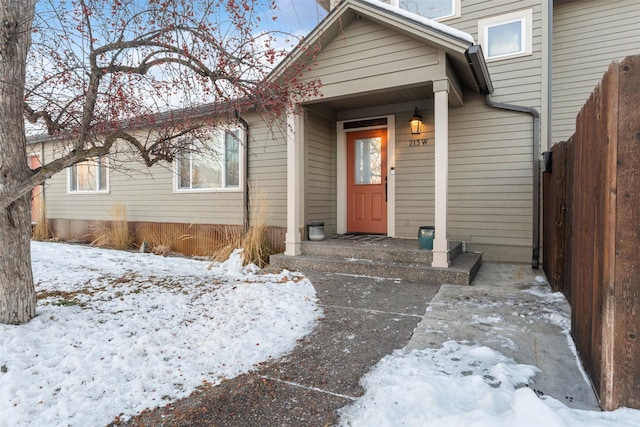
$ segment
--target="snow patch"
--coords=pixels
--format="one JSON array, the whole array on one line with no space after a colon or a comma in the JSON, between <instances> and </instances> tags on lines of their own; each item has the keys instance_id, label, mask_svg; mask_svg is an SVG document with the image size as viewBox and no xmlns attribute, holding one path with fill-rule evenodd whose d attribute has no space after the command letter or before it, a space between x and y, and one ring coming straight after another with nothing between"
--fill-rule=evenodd
<instances>
[{"instance_id":1,"label":"snow patch","mask_svg":"<svg viewBox=\"0 0 640 427\"><path fill-rule=\"evenodd\" d=\"M0 365L6 367L0 375L0 426L65 425L72 426L105 425L118 415L130 416L188 395L204 382L213 384L251 370L258 364L291 351L298 340L312 331L321 312L316 303L315 290L307 279L286 272L270 275L256 275L257 267L242 267L241 252L235 252L228 261L208 269L210 262L183 258L172 258L64 244L33 242L32 247L33 271L39 298L36 318L22 326L0 325Z\"/></svg>"},{"instance_id":2,"label":"snow patch","mask_svg":"<svg viewBox=\"0 0 640 427\"><path fill-rule=\"evenodd\" d=\"M600 412L571 409L551 397L540 398L526 385L539 370L534 366L520 364L488 347L447 340L439 349L415 350L411 352L399 350L384 358L361 381L366 390L364 395L351 405L340 410L340 426L368 426L393 427L402 425L439 427L462 426L487 427L620 427L640 427L640 411L622 408L611 412Z\"/></svg>"}]
</instances>

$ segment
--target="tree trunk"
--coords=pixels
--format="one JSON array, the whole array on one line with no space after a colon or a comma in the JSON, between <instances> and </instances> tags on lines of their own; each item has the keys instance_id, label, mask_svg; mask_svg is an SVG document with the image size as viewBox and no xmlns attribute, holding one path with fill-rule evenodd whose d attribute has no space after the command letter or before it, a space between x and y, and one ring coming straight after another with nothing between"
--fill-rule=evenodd
<instances>
[{"instance_id":1,"label":"tree trunk","mask_svg":"<svg viewBox=\"0 0 640 427\"><path fill-rule=\"evenodd\" d=\"M23 111L23 103L27 54L30 46L32 25L35 7L35 0L0 0L0 194L12 192L18 185L28 181L31 173L28 162ZM31 230L31 203L30 194L6 206L0 206L0 323L11 324L25 323L35 316L36 299L31 266L30 240Z\"/></svg>"},{"instance_id":2,"label":"tree trunk","mask_svg":"<svg viewBox=\"0 0 640 427\"><path fill-rule=\"evenodd\" d=\"M23 324L35 316L36 299L31 266L30 241L30 233L31 229L30 220L30 197L26 196L3 210L0 216L0 323L11 324Z\"/></svg>"}]
</instances>

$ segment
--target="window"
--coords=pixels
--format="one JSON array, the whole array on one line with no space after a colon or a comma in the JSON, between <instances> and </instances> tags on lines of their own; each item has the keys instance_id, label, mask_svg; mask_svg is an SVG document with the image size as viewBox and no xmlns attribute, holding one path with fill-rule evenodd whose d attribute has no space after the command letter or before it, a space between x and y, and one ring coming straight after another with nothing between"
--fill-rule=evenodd
<instances>
[{"instance_id":1,"label":"window","mask_svg":"<svg viewBox=\"0 0 640 427\"><path fill-rule=\"evenodd\" d=\"M108 173L107 158L99 157L94 159L90 159L79 163L69 168L68 179L68 186L69 192L108 192Z\"/></svg>"},{"instance_id":2,"label":"window","mask_svg":"<svg viewBox=\"0 0 640 427\"><path fill-rule=\"evenodd\" d=\"M439 20L456 17L460 17L460 0L392 0L391 4L413 13L430 19Z\"/></svg>"},{"instance_id":3,"label":"window","mask_svg":"<svg viewBox=\"0 0 640 427\"><path fill-rule=\"evenodd\" d=\"M210 133L206 142L193 142L189 150L180 155L176 164L176 190L181 191L191 191L195 190L208 191L219 189L240 189L240 166L241 146L240 142L241 132L237 130L217 130Z\"/></svg>"},{"instance_id":4,"label":"window","mask_svg":"<svg viewBox=\"0 0 640 427\"><path fill-rule=\"evenodd\" d=\"M356 139L355 163L355 184L360 185L365 184L380 184L382 181L381 168L382 170L382 141L380 137L371 137L373 138Z\"/></svg>"},{"instance_id":5,"label":"window","mask_svg":"<svg viewBox=\"0 0 640 427\"><path fill-rule=\"evenodd\" d=\"M480 20L478 24L479 41L482 46L487 60L497 60L527 55L532 54L532 10L527 10Z\"/></svg>"}]
</instances>

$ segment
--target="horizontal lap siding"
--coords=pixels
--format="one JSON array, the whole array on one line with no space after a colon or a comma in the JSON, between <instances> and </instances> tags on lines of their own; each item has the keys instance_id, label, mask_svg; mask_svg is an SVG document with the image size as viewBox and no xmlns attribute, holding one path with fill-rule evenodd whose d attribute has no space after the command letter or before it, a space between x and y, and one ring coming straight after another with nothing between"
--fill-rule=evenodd
<instances>
[{"instance_id":1,"label":"horizontal lap siding","mask_svg":"<svg viewBox=\"0 0 640 427\"><path fill-rule=\"evenodd\" d=\"M490 109L479 94L464 92L464 107L449 109L449 238L466 241L472 249L484 250L486 259L501 259L526 262L530 261L532 225L533 143L532 116ZM362 91L373 91L402 84L410 84L419 77L423 82L430 75L442 75L444 64L439 64L436 51L404 36L362 19L353 21L333 42L323 44L327 47L318 57L318 65L304 77L322 79L325 97L344 96ZM461 17L442 22L469 33L477 40L478 20L494 16L531 8L533 12L533 55L488 63L495 90L494 101L534 107L543 113L543 34L542 16L546 3L539 0L492 0L490 8L485 0L463 0ZM414 138L408 132L407 123L414 111L396 111L395 192L395 227L397 237L415 238L420 225L434 225L434 161L432 100L425 100L420 107L429 128L424 136L431 141L426 145L412 148L409 141Z\"/></svg>"},{"instance_id":2,"label":"horizontal lap siding","mask_svg":"<svg viewBox=\"0 0 640 427\"><path fill-rule=\"evenodd\" d=\"M241 224L243 216L243 196L240 190L206 192L174 192L173 165L166 163L157 164L150 168L128 155L122 143L118 148L120 152L116 158L117 163L110 162L108 193L98 193L68 194L67 189L67 171L61 171L45 183L47 217L51 219L105 220L110 219L109 208L118 203L126 204L128 220L135 221L197 224ZM274 123L270 129L256 114L246 118L250 123L249 180L253 194L263 190L267 203L269 224L279 226L286 224L286 146L280 134L280 128ZM51 144L45 150L45 159L50 162L61 150Z\"/></svg>"},{"instance_id":3,"label":"horizontal lap siding","mask_svg":"<svg viewBox=\"0 0 640 427\"><path fill-rule=\"evenodd\" d=\"M487 129L494 126L491 122L492 111L487 109L479 97L469 94L465 108L450 109L449 182L449 231L451 240L463 240L472 245L502 245L529 248L531 236L532 182L531 160L532 152L530 135L532 127L529 117L507 112L506 122L510 122L518 131L505 135L503 131L499 142L494 142L494 134ZM434 144L432 130L419 137L429 139L427 146L411 147L409 142L413 137L408 133L406 124L413 113L408 111L397 114L395 179L396 183L396 232L399 237L414 238L420 225L434 225ZM469 128L453 125L461 120L464 125L468 116L475 116L475 138L469 138ZM431 119L433 111L423 112L427 128L433 129ZM509 161L504 161L503 156L508 156Z\"/></svg>"},{"instance_id":4,"label":"horizontal lap siding","mask_svg":"<svg viewBox=\"0 0 640 427\"><path fill-rule=\"evenodd\" d=\"M67 193L67 171L59 172L47 183L46 192L47 213L49 218L90 219L110 220L109 209L117 203L126 205L128 220L135 221L189 223L230 224L242 223L242 195L240 191L210 192L175 192L174 187L172 165L165 163L156 165L149 169L140 162L129 162L116 165L111 162L109 173L109 193Z\"/></svg>"},{"instance_id":5,"label":"horizontal lap siding","mask_svg":"<svg viewBox=\"0 0 640 427\"><path fill-rule=\"evenodd\" d=\"M464 107L449 109L449 235L451 239L465 241L470 249L485 251L485 259L529 262L531 254L533 193L533 127L531 115L492 109L487 106L481 96L465 91ZM542 13L547 3L536 0L517 1L513 0L492 1L490 7L485 0L463 0L461 17L442 22L469 33L478 41L478 20L527 9L533 10L533 55L486 63L495 89L491 99L497 102L515 104L535 108L543 114L543 90Z\"/></svg>"},{"instance_id":6,"label":"horizontal lap siding","mask_svg":"<svg viewBox=\"0 0 640 427\"><path fill-rule=\"evenodd\" d=\"M423 80L428 66L439 67L437 50L364 19L356 19L333 40L326 44L326 48L318 55L317 61L318 65L305 73L305 79L320 79L322 83L321 91L325 98L381 89Z\"/></svg>"},{"instance_id":7,"label":"horizontal lap siding","mask_svg":"<svg viewBox=\"0 0 640 427\"><path fill-rule=\"evenodd\" d=\"M269 225L286 227L287 183L287 163L286 124L282 121L274 121L266 124L258 115L252 115L250 119L249 166L249 180L251 193L255 195L261 193L264 200L266 211L266 219ZM259 214L258 209L251 208L251 221L255 222Z\"/></svg>"},{"instance_id":8,"label":"horizontal lap siding","mask_svg":"<svg viewBox=\"0 0 640 427\"><path fill-rule=\"evenodd\" d=\"M325 230L328 235L336 232L336 159L335 122L318 116L309 112L305 118L305 159L306 192L305 207L307 221L321 221L325 223Z\"/></svg>"},{"instance_id":9,"label":"horizontal lap siding","mask_svg":"<svg viewBox=\"0 0 640 427\"><path fill-rule=\"evenodd\" d=\"M449 230L451 238L467 242L471 248L477 247L487 252L487 245L510 246L529 248L531 243L532 223L532 121L529 115L489 110L479 96L469 96L464 109L450 110L449 157ZM505 256L497 253L493 254L489 249L488 258ZM470 124L467 117L474 117Z\"/></svg>"},{"instance_id":10,"label":"horizontal lap siding","mask_svg":"<svg viewBox=\"0 0 640 427\"><path fill-rule=\"evenodd\" d=\"M404 238L417 238L419 226L434 226L434 163L433 126L433 110L425 110L421 112L425 123L426 133L419 135L420 139L425 138L429 139L429 144L412 147L409 141L417 137L410 134L408 124L414 111L407 111L396 113L395 188L396 218L396 236Z\"/></svg>"},{"instance_id":11,"label":"horizontal lap siding","mask_svg":"<svg viewBox=\"0 0 640 427\"><path fill-rule=\"evenodd\" d=\"M635 0L600 1L596 0L584 0L569 2L560 2L554 6L553 65L553 141L567 140L574 132L577 114L613 60L620 60L626 56L640 54L640 4Z\"/></svg>"}]
</instances>

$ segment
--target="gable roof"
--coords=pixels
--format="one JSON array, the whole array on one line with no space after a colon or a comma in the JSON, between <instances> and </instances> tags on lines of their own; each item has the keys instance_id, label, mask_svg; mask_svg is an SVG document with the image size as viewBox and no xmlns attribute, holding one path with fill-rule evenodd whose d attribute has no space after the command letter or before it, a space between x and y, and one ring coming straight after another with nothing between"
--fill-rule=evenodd
<instances>
[{"instance_id":1,"label":"gable roof","mask_svg":"<svg viewBox=\"0 0 640 427\"><path fill-rule=\"evenodd\" d=\"M336 37L355 19L364 18L381 25L445 52L462 84L475 91L486 94L493 90L487 68L479 46L475 44L473 37L469 34L446 25L387 4L377 0L343 0L312 30L302 43L288 55L286 59L279 64L270 75L270 79L278 79L288 67L297 62L310 62L312 58L306 55L307 48L316 45L322 49L327 40L332 40Z\"/></svg>"}]
</instances>

